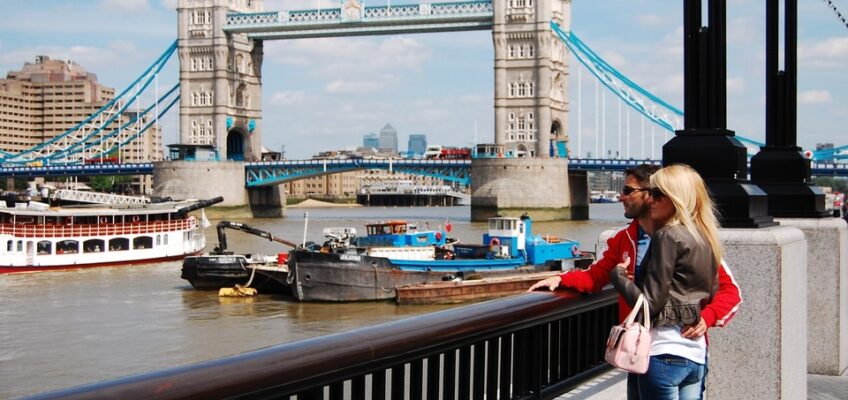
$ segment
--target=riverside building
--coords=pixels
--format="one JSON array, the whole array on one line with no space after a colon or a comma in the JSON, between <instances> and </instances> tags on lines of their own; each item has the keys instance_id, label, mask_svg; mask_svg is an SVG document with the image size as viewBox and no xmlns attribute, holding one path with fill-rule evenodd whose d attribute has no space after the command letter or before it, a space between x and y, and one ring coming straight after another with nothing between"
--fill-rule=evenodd
<instances>
[{"instance_id":1,"label":"riverside building","mask_svg":"<svg viewBox=\"0 0 848 400\"><path fill-rule=\"evenodd\" d=\"M53 60L46 56L37 56L34 63L26 62L21 70L9 72L5 79L0 79L0 150L15 154L27 150L52 139L77 125L114 98L115 90L99 83L95 74L88 72L81 66L73 61ZM141 137L119 150L119 160L124 163L138 163L163 160L161 130L154 125ZM152 184L152 176L139 176L134 179L132 186L137 193L148 193ZM129 121L134 116L134 112L126 112L110 124L110 131Z\"/></svg>"}]
</instances>

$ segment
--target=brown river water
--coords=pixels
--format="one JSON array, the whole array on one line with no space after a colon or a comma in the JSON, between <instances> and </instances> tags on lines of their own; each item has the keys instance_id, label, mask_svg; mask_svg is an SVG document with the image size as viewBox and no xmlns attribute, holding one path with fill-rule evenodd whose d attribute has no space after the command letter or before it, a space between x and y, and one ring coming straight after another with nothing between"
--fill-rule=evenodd
<instances>
[{"instance_id":1,"label":"brown river water","mask_svg":"<svg viewBox=\"0 0 848 400\"><path fill-rule=\"evenodd\" d=\"M180 277L180 261L145 265L0 275L0 398L10 398L90 383L222 357L270 346L445 309L450 306L399 306L389 302L336 304L328 303L309 304L293 302L281 296L259 295L256 300L219 299L216 292L198 292ZM400 218L418 224L420 229L438 227L450 219L453 235L465 242L479 241L487 227L485 223L471 223L469 207L363 208L287 209L285 218L238 220L288 240L302 242L304 235L304 213L308 213L306 240L320 242L322 229L328 227L355 227L362 235L367 222ZM593 204L590 209L591 221L536 222L532 228L536 234L548 234L580 240L582 249L593 251L596 238L604 230L624 226L621 204ZM229 247L236 252L274 254L286 248L256 237L230 230L227 235ZM207 249L214 247L217 241L214 225L217 221L212 219L213 227L206 229Z\"/></svg>"}]
</instances>

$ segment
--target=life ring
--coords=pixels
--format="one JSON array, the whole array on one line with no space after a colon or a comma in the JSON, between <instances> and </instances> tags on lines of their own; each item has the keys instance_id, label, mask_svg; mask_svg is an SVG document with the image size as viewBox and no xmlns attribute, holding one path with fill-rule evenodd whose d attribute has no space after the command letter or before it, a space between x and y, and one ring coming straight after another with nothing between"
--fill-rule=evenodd
<instances>
[{"instance_id":1,"label":"life ring","mask_svg":"<svg viewBox=\"0 0 848 400\"><path fill-rule=\"evenodd\" d=\"M447 250L444 254L444 259L446 260L450 260L454 259L454 256L452 252L448 251Z\"/></svg>"},{"instance_id":2,"label":"life ring","mask_svg":"<svg viewBox=\"0 0 848 400\"><path fill-rule=\"evenodd\" d=\"M498 246L500 245L500 240L497 238L492 238L489 243L490 248L491 247Z\"/></svg>"},{"instance_id":3,"label":"life ring","mask_svg":"<svg viewBox=\"0 0 848 400\"><path fill-rule=\"evenodd\" d=\"M100 217L100 223L102 224L106 224L108 220L107 217Z\"/></svg>"},{"instance_id":4,"label":"life ring","mask_svg":"<svg viewBox=\"0 0 848 400\"><path fill-rule=\"evenodd\" d=\"M134 223L138 223L139 221L139 217L137 215L133 215L132 218L132 222Z\"/></svg>"}]
</instances>

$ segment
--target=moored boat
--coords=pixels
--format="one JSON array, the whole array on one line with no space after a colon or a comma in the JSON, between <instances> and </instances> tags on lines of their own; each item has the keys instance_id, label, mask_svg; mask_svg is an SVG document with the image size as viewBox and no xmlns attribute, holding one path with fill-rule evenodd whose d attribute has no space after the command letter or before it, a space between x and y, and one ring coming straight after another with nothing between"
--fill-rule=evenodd
<instances>
[{"instance_id":1,"label":"moored boat","mask_svg":"<svg viewBox=\"0 0 848 400\"><path fill-rule=\"evenodd\" d=\"M526 216L521 218L499 217L489 219L489 231L483 235L483 245L467 244L454 243L434 244L423 239L410 241L418 246L367 246L362 243L375 243L374 239L357 238L350 246L333 246L325 244L320 251L297 249L290 252L288 264L293 297L301 301L367 301L395 299L396 287L452 279L458 275L478 274L485 277L514 274L520 271L535 272L558 270L562 269L562 260L580 257L577 241L532 235L531 220ZM444 232L435 232L432 237L446 238ZM369 238L373 231L369 225ZM395 242L404 240L395 239L388 241Z\"/></svg>"},{"instance_id":2,"label":"moored boat","mask_svg":"<svg viewBox=\"0 0 848 400\"><path fill-rule=\"evenodd\" d=\"M218 290L222 288L249 285L263 293L289 293L289 286L286 280L288 269L286 264L287 252L269 256L256 254L238 254L228 250L225 229L233 229L283 244L292 247L297 247L294 243L279 238L268 232L257 229L242 223L230 221L220 221L217 226L218 244L212 252L205 254L185 257L181 271L181 277L189 282L193 288L200 290Z\"/></svg>"},{"instance_id":3,"label":"moored boat","mask_svg":"<svg viewBox=\"0 0 848 400\"><path fill-rule=\"evenodd\" d=\"M211 200L168 201L156 203L132 204L94 204L54 207L44 203L34 202L9 204L0 200L0 273L13 273L142 263L175 260L201 252L205 246L205 239L199 222L190 212L222 201L219 197Z\"/></svg>"}]
</instances>

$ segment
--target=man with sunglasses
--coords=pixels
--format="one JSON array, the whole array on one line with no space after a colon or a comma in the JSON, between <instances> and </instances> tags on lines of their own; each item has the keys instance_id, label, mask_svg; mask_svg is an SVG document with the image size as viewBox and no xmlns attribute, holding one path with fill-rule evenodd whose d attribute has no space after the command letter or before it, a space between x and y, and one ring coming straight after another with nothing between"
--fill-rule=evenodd
<instances>
[{"instance_id":1,"label":"man with sunglasses","mask_svg":"<svg viewBox=\"0 0 848 400\"><path fill-rule=\"evenodd\" d=\"M650 235L653 231L649 200L652 194L649 184L650 176L660 168L654 165L643 164L626 170L624 184L620 196L624 209L624 216L632 220L628 227L618 232L607 241L607 247L602 257L585 270L574 270L537 282L528 291L545 288L552 291L559 287L563 287L586 293L599 292L610 283L609 272L618 264L629 258L628 277L632 280L639 269L650 243ZM706 334L708 328L717 326L724 327L735 314L742 301L739 288L723 260L719 270L719 286L711 302L702 309L699 324L685 327L681 333L685 338L696 338ZM638 399L638 391L636 375L631 373L628 377L627 388L627 398L631 400ZM622 322L632 308L619 296L619 315Z\"/></svg>"}]
</instances>

